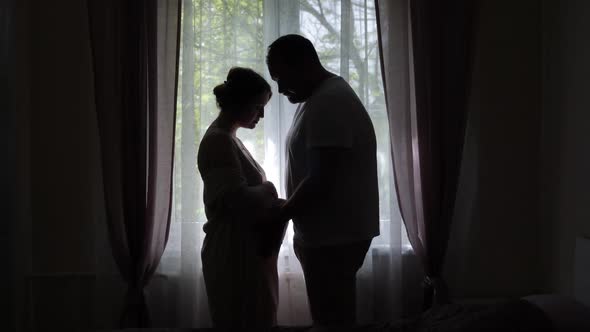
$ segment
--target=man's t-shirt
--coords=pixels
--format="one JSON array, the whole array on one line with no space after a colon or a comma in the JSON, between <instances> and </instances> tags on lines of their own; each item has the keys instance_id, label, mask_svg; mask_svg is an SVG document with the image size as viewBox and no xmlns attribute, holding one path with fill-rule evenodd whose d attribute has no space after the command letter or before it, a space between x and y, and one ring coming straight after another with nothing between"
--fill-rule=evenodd
<instances>
[{"instance_id":1,"label":"man's t-shirt","mask_svg":"<svg viewBox=\"0 0 590 332\"><path fill-rule=\"evenodd\" d=\"M346 159L338 169L340 176L328 191L328 195L315 203L313 211L294 218L294 241L305 246L318 246L343 244L370 239L379 235L379 208L375 133L369 115L358 97L347 82L337 75L324 81L304 103L300 104L294 116L293 122L287 137L287 193L289 197L309 172L311 149L318 148L341 148L345 150Z\"/></svg>"}]
</instances>

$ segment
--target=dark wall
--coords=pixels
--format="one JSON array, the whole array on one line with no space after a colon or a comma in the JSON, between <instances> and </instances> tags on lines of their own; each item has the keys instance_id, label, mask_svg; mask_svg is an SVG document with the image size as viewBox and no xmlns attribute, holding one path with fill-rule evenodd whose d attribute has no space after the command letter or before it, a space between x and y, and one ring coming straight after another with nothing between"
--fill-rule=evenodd
<instances>
[{"instance_id":1,"label":"dark wall","mask_svg":"<svg viewBox=\"0 0 590 332\"><path fill-rule=\"evenodd\" d=\"M30 328L55 329L83 329L92 321L91 312L92 273L95 267L94 245L96 220L103 215L100 205L100 164L94 103L91 58L85 1L70 0L62 1L18 0L18 55L17 64L18 128L19 148L18 161L19 205L18 220L12 233L15 244L15 280L13 289L16 314L12 317L19 331L24 330L24 324L30 324Z\"/></svg>"},{"instance_id":2,"label":"dark wall","mask_svg":"<svg viewBox=\"0 0 590 332\"><path fill-rule=\"evenodd\" d=\"M14 276L11 272L14 266L13 255L13 227L16 221L17 211L17 182L15 177L17 166L16 134L17 130L15 86L15 65L16 59L15 48L16 42L15 1L9 0L0 2L0 142L0 153L2 157L0 164L0 206L2 213L0 220L0 226L2 230L0 234L0 260L10 273L0 273L0 293L5 295L1 297L0 304L2 321L7 323L9 330L14 330L11 319L14 315L11 286L14 282Z\"/></svg>"},{"instance_id":3,"label":"dark wall","mask_svg":"<svg viewBox=\"0 0 590 332\"><path fill-rule=\"evenodd\" d=\"M543 286L543 276L539 274L543 258L538 254L543 225L539 219L539 189L538 164L541 109L541 7L538 0L502 1L480 1L478 23L475 28L475 54L469 122L453 232L450 241L447 273L454 296L467 298L519 296L541 291Z\"/></svg>"},{"instance_id":4,"label":"dark wall","mask_svg":"<svg viewBox=\"0 0 590 332\"><path fill-rule=\"evenodd\" d=\"M541 142L542 150L540 157L542 188L542 203L540 212L544 220L549 226L545 246L548 253L546 261L546 270L549 276L548 285L554 291L569 294L573 293L573 277L575 241L577 236L590 237L590 76L590 44L588 40L590 33L590 2L581 0L560 1L556 0L544 0L543 8L543 116Z\"/></svg>"},{"instance_id":5,"label":"dark wall","mask_svg":"<svg viewBox=\"0 0 590 332\"><path fill-rule=\"evenodd\" d=\"M33 1L35 8L31 13L31 138L32 236L33 273L50 273L70 271L89 271L93 265L91 258L93 239L90 226L94 219L93 202L95 198L93 190L97 180L95 171L98 164L96 121L93 107L91 55L86 11L84 1L61 1L55 2Z\"/></svg>"},{"instance_id":6,"label":"dark wall","mask_svg":"<svg viewBox=\"0 0 590 332\"><path fill-rule=\"evenodd\" d=\"M449 245L447 273L454 296L469 298L519 296L531 293L546 292L573 293L574 254L576 237L590 237L590 93L590 44L587 39L590 32L590 1L528 0L518 2L502 0L498 1L481 1L479 21L476 32L476 51L471 109L455 222Z\"/></svg>"}]
</instances>

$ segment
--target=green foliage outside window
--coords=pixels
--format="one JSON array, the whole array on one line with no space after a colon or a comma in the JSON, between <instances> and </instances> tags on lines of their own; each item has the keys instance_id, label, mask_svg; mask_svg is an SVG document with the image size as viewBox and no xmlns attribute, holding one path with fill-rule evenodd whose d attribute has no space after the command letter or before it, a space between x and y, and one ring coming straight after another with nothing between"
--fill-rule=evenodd
<instances>
[{"instance_id":1,"label":"green foliage outside window","mask_svg":"<svg viewBox=\"0 0 590 332\"><path fill-rule=\"evenodd\" d=\"M215 86L223 82L229 69L233 66L249 67L264 75L267 71L265 61L266 50L265 45L265 1L261 0L183 0L179 87L178 89L174 181L173 222L205 222L205 217L202 202L202 186L196 165L196 155L199 142L207 127L217 117L218 111L212 91ZM389 132L382 87L373 1L359 0L299 0L265 0L275 2L279 5L287 3L293 15L298 15L300 33L311 39L327 69L340 75L348 80L366 106L374 123L378 141L380 184L381 209L388 209L390 205L389 154ZM248 144L258 162L264 160L264 121L253 131L240 130L239 137Z\"/></svg>"}]
</instances>

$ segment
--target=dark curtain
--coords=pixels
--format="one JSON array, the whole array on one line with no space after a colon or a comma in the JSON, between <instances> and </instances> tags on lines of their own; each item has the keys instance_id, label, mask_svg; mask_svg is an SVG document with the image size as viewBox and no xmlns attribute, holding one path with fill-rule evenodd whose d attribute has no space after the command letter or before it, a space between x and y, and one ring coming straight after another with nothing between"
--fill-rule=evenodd
<instances>
[{"instance_id":1,"label":"dark curtain","mask_svg":"<svg viewBox=\"0 0 590 332\"><path fill-rule=\"evenodd\" d=\"M180 2L176 0L88 0L88 8L94 75L96 108L100 139L103 181L109 236L113 255L120 272L128 287L124 308L121 318L121 327L145 327L151 325L144 295L144 289L157 267L168 238L172 196L172 169L174 145L174 133L180 16Z\"/></svg>"},{"instance_id":2,"label":"dark curtain","mask_svg":"<svg viewBox=\"0 0 590 332\"><path fill-rule=\"evenodd\" d=\"M441 276L454 209L467 117L467 105L471 74L473 27L477 1L465 0L440 1L436 0L377 0L376 4L383 78L390 126L392 155L399 206L412 246L422 262L425 270L424 308L448 302L449 298L447 287Z\"/></svg>"}]
</instances>

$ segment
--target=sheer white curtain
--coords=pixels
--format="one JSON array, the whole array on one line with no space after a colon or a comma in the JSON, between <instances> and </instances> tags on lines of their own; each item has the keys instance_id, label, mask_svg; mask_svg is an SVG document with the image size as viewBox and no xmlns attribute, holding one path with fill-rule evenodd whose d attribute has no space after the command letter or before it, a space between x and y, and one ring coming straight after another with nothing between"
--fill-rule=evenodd
<instances>
[{"instance_id":1,"label":"sheer white curtain","mask_svg":"<svg viewBox=\"0 0 590 332\"><path fill-rule=\"evenodd\" d=\"M206 295L201 272L200 249L204 235L202 228L205 218L202 202L202 184L196 168L196 152L201 137L218 112L212 92L214 86L224 81L228 71L233 66L250 67L262 74L273 84L273 96L265 111L265 117L255 130L240 130L238 134L255 158L263 165L268 177L279 189L280 195L284 197L284 154L285 137L296 107L279 94L268 73L265 63L266 47L279 36L290 33L299 33L310 39L316 47L323 64L331 71L337 73L349 81L367 108L373 121L377 135L380 197L381 235L373 240L372 246L358 275L358 318L360 323L394 320L402 314L402 257L411 257L411 252L399 214L392 174L389 141L389 129L381 80L374 2L365 0L296 1L290 0L230 0L220 1L184 0L183 5L174 180L174 203L169 241L154 279L147 289L148 302L155 326L203 327L210 326ZM279 264L280 284L279 325L305 325L311 323L302 271L292 247L293 230L290 225L280 253Z\"/></svg>"}]
</instances>

